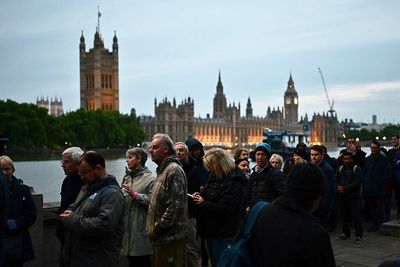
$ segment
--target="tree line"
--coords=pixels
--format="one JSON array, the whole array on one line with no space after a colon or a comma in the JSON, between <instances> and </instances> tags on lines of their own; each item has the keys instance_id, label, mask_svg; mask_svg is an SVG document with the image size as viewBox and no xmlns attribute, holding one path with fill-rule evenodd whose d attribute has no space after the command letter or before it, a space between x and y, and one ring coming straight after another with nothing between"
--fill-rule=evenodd
<instances>
[{"instance_id":1,"label":"tree line","mask_svg":"<svg viewBox=\"0 0 400 267\"><path fill-rule=\"evenodd\" d=\"M399 135L400 133L400 126L398 125L390 125L385 127L380 131L378 131L374 129L370 130L370 131L366 129L356 130L351 130L345 133L347 137L352 137L359 138L360 141L368 141L377 140L381 142L382 140L390 143L391 136L394 135Z\"/></svg>"},{"instance_id":2,"label":"tree line","mask_svg":"<svg viewBox=\"0 0 400 267\"><path fill-rule=\"evenodd\" d=\"M49 116L47 109L39 107L33 104L22 103L18 103L11 100L4 101L0 99L0 133L9 138L7 146L11 148L42 148L57 149L68 146L79 146L85 148L91 148L124 147L135 146L145 140L145 134L139 124L139 119L134 115L121 114L118 112L98 110L96 111L86 111L82 109L77 110L58 117Z\"/></svg>"}]
</instances>

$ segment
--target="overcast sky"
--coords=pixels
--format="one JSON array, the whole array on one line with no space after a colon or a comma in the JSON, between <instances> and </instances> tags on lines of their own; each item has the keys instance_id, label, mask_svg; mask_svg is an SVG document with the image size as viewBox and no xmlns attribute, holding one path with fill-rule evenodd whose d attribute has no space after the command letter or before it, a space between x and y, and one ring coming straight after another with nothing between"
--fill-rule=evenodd
<instances>
[{"instance_id":1,"label":"overcast sky","mask_svg":"<svg viewBox=\"0 0 400 267\"><path fill-rule=\"evenodd\" d=\"M111 50L114 31L118 34L119 51L120 111L128 114L135 107L137 114L154 115L154 97L158 99L175 97L178 103L190 95L195 101L195 116L205 117L207 113L211 113L219 69L228 102L240 103L244 116L247 97L251 98L254 115L265 116L267 107L282 107L284 93L291 72L299 97L299 115L325 112L329 109L318 68L322 69L329 94L339 119L352 118L356 121L371 122L373 113L377 115L379 123L400 123L399 95L400 81L400 1L344 0L243 1L236 0L170 1L79 1L75 0L63 1L48 0L28 1L2 0L0 6L0 56L1 60L0 83L1 98L24 102L36 103L36 97L63 98L64 110L69 111L79 109L79 40L82 30L86 39L86 49L93 48L93 38L97 24L97 5L102 13L100 21L100 31L106 47Z\"/></svg>"}]
</instances>

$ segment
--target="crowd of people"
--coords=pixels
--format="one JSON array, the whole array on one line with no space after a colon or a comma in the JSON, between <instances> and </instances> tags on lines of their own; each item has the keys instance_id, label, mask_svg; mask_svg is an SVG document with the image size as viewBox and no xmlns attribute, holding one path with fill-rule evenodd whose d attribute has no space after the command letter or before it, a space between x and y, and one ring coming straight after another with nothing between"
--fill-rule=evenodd
<instances>
[{"instance_id":1,"label":"crowd of people","mask_svg":"<svg viewBox=\"0 0 400 267\"><path fill-rule=\"evenodd\" d=\"M343 232L336 238L342 240L351 238L356 245L362 243L364 230L362 225L368 225L368 231L378 231L382 223L391 219L392 192L395 193L397 212L394 216L400 217L400 148L398 135L392 136L392 148L386 152L376 140L370 143L371 154L367 156L361 149L354 138L348 138L346 148L341 151L337 159L329 156L324 146L314 145L310 148L300 142L291 156L284 159L280 154L272 154L268 143L260 143L254 148L255 166L250 169L249 152L245 149L238 149L232 158L224 149L214 148L205 151L201 142L194 138L174 143L168 135L160 133L153 136L149 151L136 147L126 151L126 171L121 183L107 171L104 157L95 151L84 151L78 147L67 148L62 154L61 164L65 174L61 189L61 201L56 234L61 245L59 266L119 266L120 255L125 256L130 266L156 267L167 266L208 266L217 267L224 250L240 236L247 215L259 200L271 203L260 212L247 246L253 266L336 266L328 232L333 231L339 222ZM3 155L0 159L0 263L4 262L6 266L23 266L24 262L34 259L34 252L28 229L36 221L36 209L32 199L31 189L13 175L15 170L12 160ZM153 173L145 166L149 155L158 168ZM352 239L352 227L356 231Z\"/></svg>"}]
</instances>

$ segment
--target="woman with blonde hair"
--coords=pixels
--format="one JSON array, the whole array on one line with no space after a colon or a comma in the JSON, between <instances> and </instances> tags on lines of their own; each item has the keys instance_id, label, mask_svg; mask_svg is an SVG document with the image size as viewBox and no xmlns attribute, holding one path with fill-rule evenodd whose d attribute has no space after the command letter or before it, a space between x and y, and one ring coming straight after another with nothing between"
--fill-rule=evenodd
<instances>
[{"instance_id":1,"label":"woman with blonde hair","mask_svg":"<svg viewBox=\"0 0 400 267\"><path fill-rule=\"evenodd\" d=\"M212 148L205 154L204 163L209 172L209 182L201 191L201 193L197 192L193 194L193 198L194 204L198 206L199 215L198 220L198 232L200 236L206 240L206 247L213 267L217 266L220 257L223 251L234 237L237 230L244 215L244 201L243 196L246 179L242 171L237 169L234 162L225 151L219 148Z\"/></svg>"},{"instance_id":2,"label":"woman with blonde hair","mask_svg":"<svg viewBox=\"0 0 400 267\"><path fill-rule=\"evenodd\" d=\"M283 159L281 155L277 154L273 154L270 158L270 160L269 161L273 168L276 169L282 170L283 163Z\"/></svg>"}]
</instances>

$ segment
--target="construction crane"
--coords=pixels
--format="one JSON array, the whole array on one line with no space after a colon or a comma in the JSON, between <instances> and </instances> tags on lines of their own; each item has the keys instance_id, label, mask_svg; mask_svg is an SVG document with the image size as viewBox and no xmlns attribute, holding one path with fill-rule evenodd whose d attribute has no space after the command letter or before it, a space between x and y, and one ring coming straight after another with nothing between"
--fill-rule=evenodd
<instances>
[{"instance_id":1,"label":"construction crane","mask_svg":"<svg viewBox=\"0 0 400 267\"><path fill-rule=\"evenodd\" d=\"M328 95L328 93L325 82L322 71L319 67L318 70L320 74L324 88L328 103L329 107L329 108L328 112L332 115L330 116L334 116L335 110L333 109L334 103L333 99L331 103L331 101Z\"/></svg>"}]
</instances>

